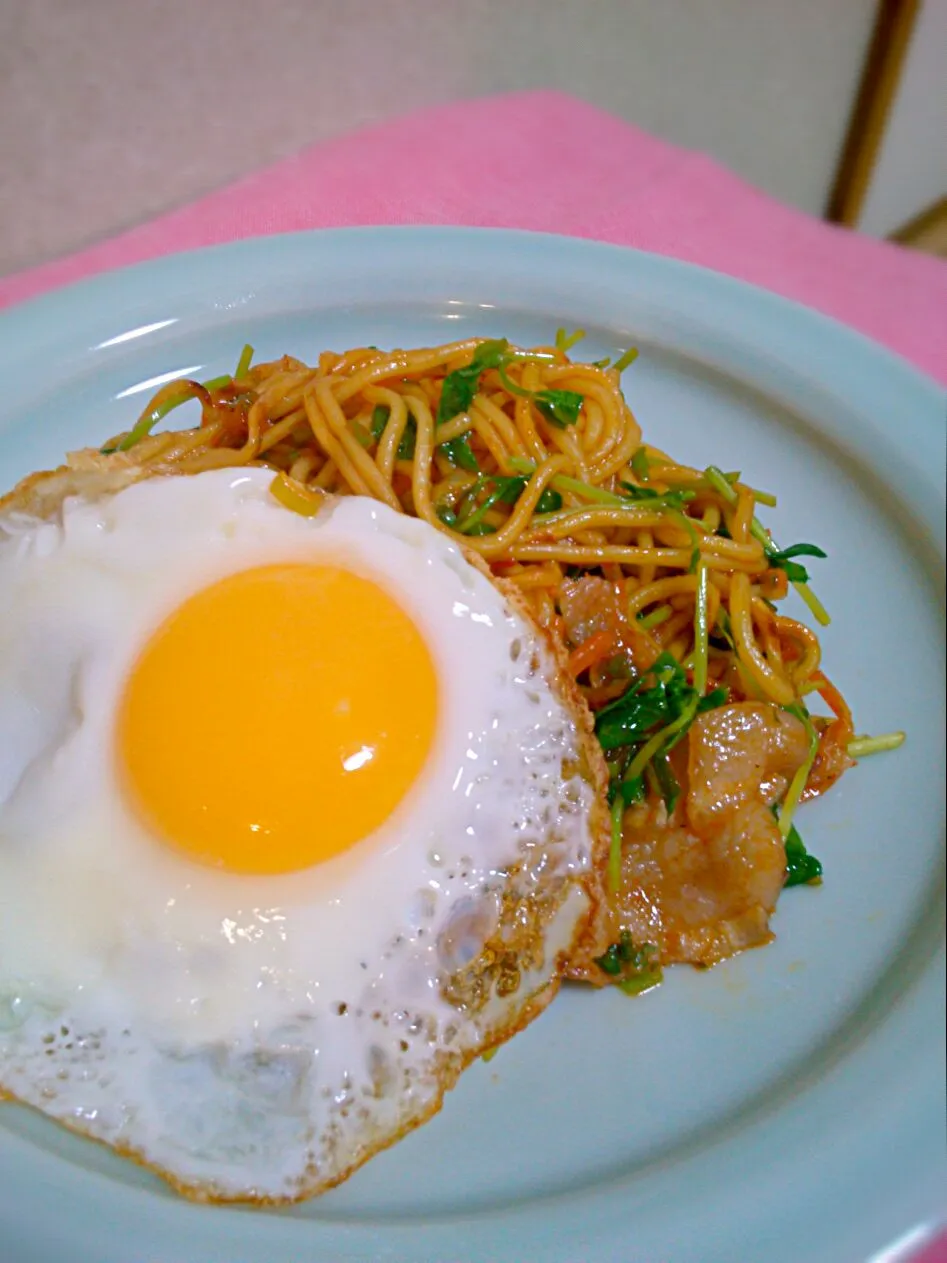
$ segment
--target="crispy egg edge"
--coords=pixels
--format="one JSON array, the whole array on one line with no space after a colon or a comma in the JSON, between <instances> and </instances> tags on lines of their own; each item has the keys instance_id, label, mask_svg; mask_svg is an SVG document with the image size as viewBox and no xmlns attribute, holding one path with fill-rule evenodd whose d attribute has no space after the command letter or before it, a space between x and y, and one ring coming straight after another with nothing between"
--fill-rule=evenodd
<instances>
[{"instance_id":1,"label":"crispy egg edge","mask_svg":"<svg viewBox=\"0 0 947 1263\"><path fill-rule=\"evenodd\" d=\"M342 1170L327 1178L304 1183L295 1194L284 1197L223 1194L209 1186L188 1184L168 1170L146 1159L140 1150L91 1135L69 1120L50 1118L52 1122L155 1174L186 1200L202 1204L277 1207L301 1203L341 1185L374 1156L390 1148L441 1111L446 1094L455 1087L464 1071L484 1054L506 1043L539 1016L557 994L571 956L578 951L596 950L604 942L607 926L607 900L604 885L611 826L607 805L607 768L595 734L592 714L567 669L567 653L535 621L522 594L513 582L493 576L487 564L476 554L461 548L466 561L489 580L515 614L536 632L548 655L541 665L556 698L576 723L581 759L579 774L594 791L589 819L592 850L590 869L575 880L587 895L588 909L577 925L570 947L558 954L551 979L519 1003L514 1021L491 1032L483 1047L463 1053L439 1051L432 1072L438 1087L430 1103ZM66 497L77 496L92 501L114 494L138 481L178 473L174 469L148 468L138 464L128 452L106 455L91 447L69 453L63 466L27 475L0 499L0 516L18 512L43 521L57 516ZM43 1111L0 1087L0 1102L10 1101L50 1119Z\"/></svg>"}]
</instances>

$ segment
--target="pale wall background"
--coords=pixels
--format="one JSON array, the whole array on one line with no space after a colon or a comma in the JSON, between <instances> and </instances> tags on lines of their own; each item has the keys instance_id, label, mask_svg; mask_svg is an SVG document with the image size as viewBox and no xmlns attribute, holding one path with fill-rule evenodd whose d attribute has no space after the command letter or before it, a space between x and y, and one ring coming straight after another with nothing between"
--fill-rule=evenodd
<instances>
[{"instance_id":1,"label":"pale wall background","mask_svg":"<svg viewBox=\"0 0 947 1263\"><path fill-rule=\"evenodd\" d=\"M947 194L947 0L924 0L914 29L893 106L858 225L860 229L879 236L890 233Z\"/></svg>"},{"instance_id":2,"label":"pale wall background","mask_svg":"<svg viewBox=\"0 0 947 1263\"><path fill-rule=\"evenodd\" d=\"M0 0L0 273L73 249L174 205L318 139L434 102L519 88L550 86L573 92L675 142L706 151L772 194L816 214L824 208L872 26L875 0L268 0Z\"/></svg>"}]
</instances>

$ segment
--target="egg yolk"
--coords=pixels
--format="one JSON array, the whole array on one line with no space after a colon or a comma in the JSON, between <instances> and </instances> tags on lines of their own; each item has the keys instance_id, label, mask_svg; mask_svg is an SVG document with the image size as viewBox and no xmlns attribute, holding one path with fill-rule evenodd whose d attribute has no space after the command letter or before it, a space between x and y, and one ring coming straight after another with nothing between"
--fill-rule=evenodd
<instances>
[{"instance_id":1,"label":"egg yolk","mask_svg":"<svg viewBox=\"0 0 947 1263\"><path fill-rule=\"evenodd\" d=\"M280 563L239 572L197 593L178 608L153 635L130 673L120 705L117 728L118 756L126 788L151 829L196 860L235 872L276 874L306 868L338 854L382 825L412 786L431 748L437 715L437 680L430 653L416 626L394 600L376 584L334 565Z\"/></svg>"}]
</instances>

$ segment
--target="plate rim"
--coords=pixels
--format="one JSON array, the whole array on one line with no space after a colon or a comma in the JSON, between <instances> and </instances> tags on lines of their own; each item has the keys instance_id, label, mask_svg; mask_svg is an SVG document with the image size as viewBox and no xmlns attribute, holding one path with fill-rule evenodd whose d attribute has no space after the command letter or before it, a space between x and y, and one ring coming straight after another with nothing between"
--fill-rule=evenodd
<instances>
[{"instance_id":1,"label":"plate rim","mask_svg":"<svg viewBox=\"0 0 947 1263\"><path fill-rule=\"evenodd\" d=\"M129 283L173 280L178 269L183 273L197 263L234 258L285 249L293 253L363 241L383 245L420 240L468 245L506 242L562 250L639 260L639 264L659 267L669 275L702 277L717 287L720 293L740 294L778 306L811 324L821 322L829 333L888 361L888 367L914 376L915 385L922 385L947 399L947 388L905 356L841 320L770 289L718 269L635 247L565 234L522 229L453 225L365 225L297 230L254 235L223 242L166 253L99 271L27 298L0 309L0 360L4 354L3 340L12 337L36 338L37 328L14 331L22 319L30 325L57 311L75 305L79 315L85 303L104 303L126 290Z\"/></svg>"},{"instance_id":2,"label":"plate rim","mask_svg":"<svg viewBox=\"0 0 947 1263\"><path fill-rule=\"evenodd\" d=\"M63 325L69 326L70 355L81 359L94 349L82 344L79 332L92 310L120 309L130 290L142 295L135 307L154 306L161 294L189 287L195 273L233 265L233 271L265 265L278 254L288 261L301 254L310 266L323 254L335 250L401 250L401 242L424 243L487 254L504 250L537 258L568 254L577 266L630 268L651 283L707 289L728 307L751 308L803 341L828 341L840 361L855 362L888 391L913 393L920 414L934 414L947 397L941 386L902 357L831 318L728 275L662 256L584 239L501 229L407 227L328 229L260 237L160 257L84 279L0 312L0 365L16 371L41 355L43 347L63 341ZM338 1257L364 1258L366 1246L390 1258L411 1257L412 1248L427 1251L445 1247L440 1223L431 1220L431 1232L377 1221L367 1230L336 1221L318 1222L258 1216L257 1221L297 1226L279 1234L297 1250L302 1240L296 1228L313 1234L312 1247L323 1246ZM601 1232L588 1259L620 1259L627 1226L614 1216L614 1193L605 1188L596 1195L575 1194L582 1206L565 1206L562 1197L543 1227L551 1233L582 1228L576 1216L595 1214ZM937 956L932 956L916 985L893 1005L886 1019L938 998ZM209 1214L191 1205L160 1200L161 1207L194 1230ZM125 1186L121 1198L130 1198L144 1221L152 1217L154 1195ZM218 1210L208 1212L233 1224L233 1240L240 1240L248 1226L245 1212ZM904 1060L922 1082L925 1070L921 1047L912 1047ZM471 1233L483 1227L481 1216L449 1218L451 1233L466 1223ZM491 1216L503 1233L514 1230L518 1214L501 1211ZM890 1111L879 1110L875 1121L892 1135L901 1130ZM931 463L921 461L929 491L937 504L939 487ZM932 1213L941 1205L931 1187L917 1190ZM932 454L940 436L934 427L919 430ZM102 1196L115 1182L85 1170L83 1180L103 1181ZM270 1246L260 1238L259 1250L246 1258L268 1257ZM202 1233L203 1263L215 1233ZM935 525L932 535L942 557L944 545ZM817 1079L817 1088L839 1071ZM0 1159L7 1135L0 1134Z\"/></svg>"}]
</instances>

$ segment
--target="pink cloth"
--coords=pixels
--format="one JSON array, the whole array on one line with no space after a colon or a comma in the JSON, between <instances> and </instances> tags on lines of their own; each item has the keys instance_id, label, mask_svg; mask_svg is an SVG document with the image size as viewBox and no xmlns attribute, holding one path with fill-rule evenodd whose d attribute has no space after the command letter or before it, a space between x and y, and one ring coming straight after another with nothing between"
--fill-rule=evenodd
<instances>
[{"instance_id":1,"label":"pink cloth","mask_svg":"<svg viewBox=\"0 0 947 1263\"><path fill-rule=\"evenodd\" d=\"M555 92L541 91L450 104L320 144L195 202L97 245L0 281L0 308L96 272L168 253L255 235L320 227L381 224L455 224L533 229L615 242L698 263L768 288L841 320L894 350L947 384L947 263L821 223L758 192L702 154L678 149L584 103Z\"/></svg>"},{"instance_id":2,"label":"pink cloth","mask_svg":"<svg viewBox=\"0 0 947 1263\"><path fill-rule=\"evenodd\" d=\"M947 1232L946 1232L930 1244L919 1253L904 1259L902 1263L947 1263Z\"/></svg>"},{"instance_id":3,"label":"pink cloth","mask_svg":"<svg viewBox=\"0 0 947 1263\"><path fill-rule=\"evenodd\" d=\"M182 208L77 253L0 280L0 308L92 274L164 254L259 235L314 228L391 224L449 224L516 228L567 234L627 245L707 266L766 288L830 315L893 349L942 382L947 384L947 263L824 224L772 200L701 154L676 148L586 104L559 93L542 90L442 106L316 146ZM916 1263L947 1263L947 1237L925 1249Z\"/></svg>"}]
</instances>

